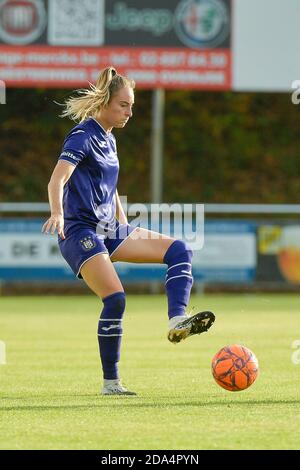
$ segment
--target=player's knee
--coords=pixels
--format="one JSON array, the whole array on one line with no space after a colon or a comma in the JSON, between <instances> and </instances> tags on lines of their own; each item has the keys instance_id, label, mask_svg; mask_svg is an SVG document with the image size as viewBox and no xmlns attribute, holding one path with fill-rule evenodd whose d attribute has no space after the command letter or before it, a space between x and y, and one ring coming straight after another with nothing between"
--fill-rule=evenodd
<instances>
[{"instance_id":1,"label":"player's knee","mask_svg":"<svg viewBox=\"0 0 300 470\"><path fill-rule=\"evenodd\" d=\"M182 248L183 252L188 259L191 264L193 256L193 251L189 245L185 242L181 240L178 240L181 242L182 246Z\"/></svg>"},{"instance_id":2,"label":"player's knee","mask_svg":"<svg viewBox=\"0 0 300 470\"><path fill-rule=\"evenodd\" d=\"M125 310L126 304L126 296L124 292L117 292L115 293L110 295L102 299L104 305L104 309L106 312L116 316L116 318L118 318L122 316Z\"/></svg>"},{"instance_id":3,"label":"player's knee","mask_svg":"<svg viewBox=\"0 0 300 470\"><path fill-rule=\"evenodd\" d=\"M164 257L164 262L169 265L169 264L173 264L173 262L181 262L185 261L189 263L191 263L192 262L193 252L191 248L182 240L175 240L171 246L169 248L166 253Z\"/></svg>"}]
</instances>

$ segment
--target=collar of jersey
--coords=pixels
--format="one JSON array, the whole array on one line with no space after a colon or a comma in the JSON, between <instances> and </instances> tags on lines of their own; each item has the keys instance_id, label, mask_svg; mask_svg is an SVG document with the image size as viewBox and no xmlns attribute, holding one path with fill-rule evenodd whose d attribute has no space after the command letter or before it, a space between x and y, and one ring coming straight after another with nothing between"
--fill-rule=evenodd
<instances>
[{"instance_id":1,"label":"collar of jersey","mask_svg":"<svg viewBox=\"0 0 300 470\"><path fill-rule=\"evenodd\" d=\"M109 135L97 120L91 117L90 119L99 127L100 127L101 131L104 133L104 137L110 138L109 137L110 133Z\"/></svg>"}]
</instances>

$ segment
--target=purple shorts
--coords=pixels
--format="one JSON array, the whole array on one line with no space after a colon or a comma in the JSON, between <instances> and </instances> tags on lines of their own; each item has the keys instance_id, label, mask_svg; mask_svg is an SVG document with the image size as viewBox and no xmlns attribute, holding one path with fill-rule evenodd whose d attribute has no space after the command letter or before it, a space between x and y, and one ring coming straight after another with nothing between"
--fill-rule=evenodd
<instances>
[{"instance_id":1,"label":"purple shorts","mask_svg":"<svg viewBox=\"0 0 300 470\"><path fill-rule=\"evenodd\" d=\"M110 257L116 250L128 237L136 228L129 225L124 225L118 224L117 228L114 232L110 232L109 235L97 234L95 230L91 227L82 225L63 240L59 236L58 239L59 247L62 255L78 278L82 278L80 272L84 263L95 256L101 253L108 253Z\"/></svg>"}]
</instances>

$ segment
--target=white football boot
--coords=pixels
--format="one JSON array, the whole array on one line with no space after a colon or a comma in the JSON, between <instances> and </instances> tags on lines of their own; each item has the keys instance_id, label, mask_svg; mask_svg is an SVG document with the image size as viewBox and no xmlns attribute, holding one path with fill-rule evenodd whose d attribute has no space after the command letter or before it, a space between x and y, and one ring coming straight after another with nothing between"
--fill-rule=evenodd
<instances>
[{"instance_id":1,"label":"white football boot","mask_svg":"<svg viewBox=\"0 0 300 470\"><path fill-rule=\"evenodd\" d=\"M215 316L212 312L207 311L201 312L191 316L183 315L185 316L175 316L169 320L169 325L168 340L173 343L177 343L184 339L188 337L196 334L200 334L206 331L211 327L215 320Z\"/></svg>"},{"instance_id":2,"label":"white football boot","mask_svg":"<svg viewBox=\"0 0 300 470\"><path fill-rule=\"evenodd\" d=\"M136 395L136 393L130 391L124 387L119 379L115 380L104 380L104 384L102 390L102 395Z\"/></svg>"}]
</instances>

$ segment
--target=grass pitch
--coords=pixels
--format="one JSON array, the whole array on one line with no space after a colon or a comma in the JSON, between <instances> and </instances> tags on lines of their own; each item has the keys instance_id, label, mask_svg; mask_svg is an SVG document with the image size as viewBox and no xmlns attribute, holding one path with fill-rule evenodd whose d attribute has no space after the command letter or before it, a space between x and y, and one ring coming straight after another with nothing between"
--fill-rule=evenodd
<instances>
[{"instance_id":1,"label":"grass pitch","mask_svg":"<svg viewBox=\"0 0 300 470\"><path fill-rule=\"evenodd\" d=\"M124 384L138 393L137 397L100 397L101 376L96 330L101 305L95 296L79 297L29 297L0 299L0 339L6 343L7 364L0 367L0 449L150 449L154 450L163 449L300 449L300 365L292 363L292 342L300 338L300 299L298 295L207 295L192 297L190 305L196 305L195 311L209 309L216 313L217 320L209 333L189 338L176 346L166 340L167 326L165 296L128 296L120 369ZM253 350L260 362L260 376L248 390L233 393L222 389L214 382L210 370L211 358L223 345L240 343Z\"/></svg>"}]
</instances>

